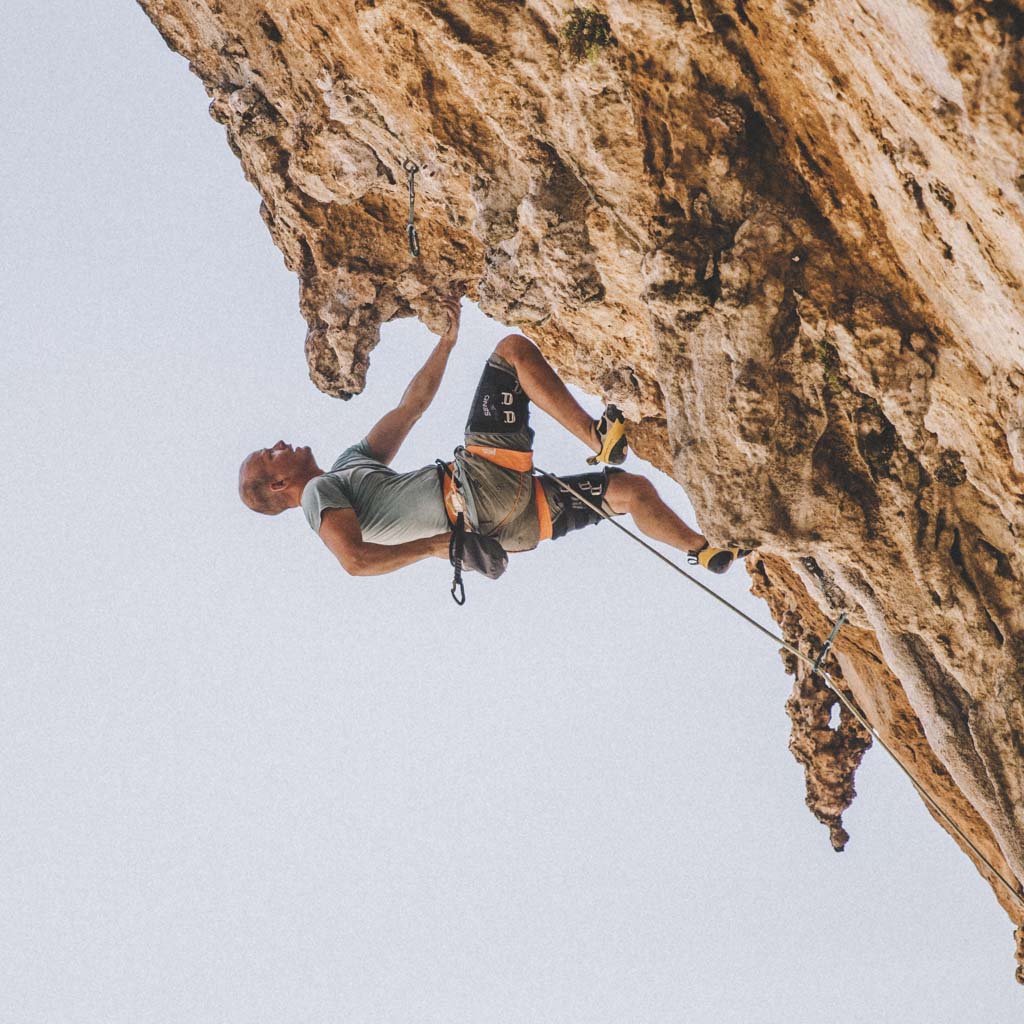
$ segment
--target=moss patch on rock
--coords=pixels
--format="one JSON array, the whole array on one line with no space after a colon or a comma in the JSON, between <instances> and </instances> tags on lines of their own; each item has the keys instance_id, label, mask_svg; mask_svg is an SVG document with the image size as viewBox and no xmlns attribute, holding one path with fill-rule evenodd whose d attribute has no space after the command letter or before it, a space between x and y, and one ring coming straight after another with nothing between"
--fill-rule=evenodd
<instances>
[{"instance_id":1,"label":"moss patch on rock","mask_svg":"<svg viewBox=\"0 0 1024 1024\"><path fill-rule=\"evenodd\" d=\"M579 63L585 59L595 61L603 49L616 44L607 15L592 8L575 8L561 34L564 41L565 49L573 63Z\"/></svg>"},{"instance_id":2,"label":"moss patch on rock","mask_svg":"<svg viewBox=\"0 0 1024 1024\"><path fill-rule=\"evenodd\" d=\"M821 341L818 346L818 358L824 369L824 383L835 393L849 389L849 380L842 372L841 368L842 364L836 347L825 341Z\"/></svg>"}]
</instances>

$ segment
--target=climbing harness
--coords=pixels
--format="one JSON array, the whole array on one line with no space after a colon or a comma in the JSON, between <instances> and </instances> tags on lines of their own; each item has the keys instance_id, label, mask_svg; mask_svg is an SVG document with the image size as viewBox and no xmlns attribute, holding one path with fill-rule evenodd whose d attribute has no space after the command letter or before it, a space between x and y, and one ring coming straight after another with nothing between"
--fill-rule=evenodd
<instances>
[{"instance_id":1,"label":"climbing harness","mask_svg":"<svg viewBox=\"0 0 1024 1024\"><path fill-rule=\"evenodd\" d=\"M418 257L420 253L418 237L414 221L415 185L414 181L415 175L420 169L418 165L410 159L406 159L402 167L408 174L409 202L409 218L407 226L407 234L410 252L413 257Z\"/></svg>"},{"instance_id":2,"label":"climbing harness","mask_svg":"<svg viewBox=\"0 0 1024 1024\"><path fill-rule=\"evenodd\" d=\"M523 488L523 477L532 473L532 453L508 450L479 445L470 445L457 448L456 453L467 452L500 466L516 470L520 475L519 486L509 512L486 536L476 534L469 524L467 502L462 492L457 463L436 459L441 486L443 503L452 531L449 549L450 560L455 570L451 590L453 600L461 606L466 600L462 576L464 568L477 570L492 578L500 577L507 565L507 554L495 537L518 507ZM550 511L539 478L533 477L539 521L540 539L548 539L552 536ZM466 537L467 532L474 532L467 551Z\"/></svg>"},{"instance_id":3,"label":"climbing harness","mask_svg":"<svg viewBox=\"0 0 1024 1024\"><path fill-rule=\"evenodd\" d=\"M677 572L811 668L843 705L891 758L930 807L969 848L1023 908L1024 893L1004 876L938 803L914 778L896 753L870 724L851 699L844 694L828 672L821 669L821 665L846 619L846 612L840 615L823 647L813 659L785 640L770 631L713 590L699 581L640 537L556 476L537 467L536 472L578 499Z\"/></svg>"}]
</instances>

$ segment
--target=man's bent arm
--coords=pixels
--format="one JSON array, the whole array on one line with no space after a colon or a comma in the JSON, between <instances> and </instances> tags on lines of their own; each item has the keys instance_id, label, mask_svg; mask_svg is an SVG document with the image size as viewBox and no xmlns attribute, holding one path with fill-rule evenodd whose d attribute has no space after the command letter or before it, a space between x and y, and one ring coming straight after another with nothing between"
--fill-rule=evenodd
<instances>
[{"instance_id":1,"label":"man's bent arm","mask_svg":"<svg viewBox=\"0 0 1024 1024\"><path fill-rule=\"evenodd\" d=\"M329 509L323 513L319 536L350 575L360 576L381 575L389 573L429 557L448 557L449 533L393 545L382 545L363 541L355 513L350 509Z\"/></svg>"},{"instance_id":2,"label":"man's bent arm","mask_svg":"<svg viewBox=\"0 0 1024 1024\"><path fill-rule=\"evenodd\" d=\"M425 363L412 379L406 389L398 406L386 415L372 428L367 436L368 447L373 457L384 464L390 464L411 429L428 408L436 395L458 335L460 307L458 299L448 299L444 303L449 315L449 325Z\"/></svg>"}]
</instances>

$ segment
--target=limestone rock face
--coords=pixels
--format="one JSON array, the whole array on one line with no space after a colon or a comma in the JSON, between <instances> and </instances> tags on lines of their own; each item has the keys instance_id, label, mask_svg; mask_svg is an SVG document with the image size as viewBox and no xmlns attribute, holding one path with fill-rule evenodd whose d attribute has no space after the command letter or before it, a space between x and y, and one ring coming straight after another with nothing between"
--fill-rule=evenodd
<instances>
[{"instance_id":1,"label":"limestone rock face","mask_svg":"<svg viewBox=\"0 0 1024 1024\"><path fill-rule=\"evenodd\" d=\"M211 110L262 199L266 225L300 282L310 376L318 388L344 398L362 390L381 323L412 314L439 331L438 295L459 280L486 313L531 335L567 378L617 403L630 419L633 448L680 480L712 541L758 548L747 566L790 642L812 653L842 610L850 617L835 650L836 674L881 736L992 866L965 847L1016 924L1024 920L1024 903L992 874L993 867L1016 887L1024 876L1024 593L1024 294L1023 7L1015 0L607 0L590 16L563 0L139 0L170 46L186 56L212 96ZM829 698L796 662L794 750L808 766L810 801L841 846L840 818L867 738L847 723L830 736ZM415 211L421 256L408 252L408 158L417 163Z\"/></svg>"}]
</instances>

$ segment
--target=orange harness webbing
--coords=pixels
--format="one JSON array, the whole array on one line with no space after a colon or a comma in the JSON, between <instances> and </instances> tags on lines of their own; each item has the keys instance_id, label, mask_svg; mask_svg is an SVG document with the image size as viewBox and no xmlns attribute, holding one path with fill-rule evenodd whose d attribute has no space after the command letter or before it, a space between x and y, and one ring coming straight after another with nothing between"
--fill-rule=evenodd
<instances>
[{"instance_id":1,"label":"orange harness webbing","mask_svg":"<svg viewBox=\"0 0 1024 1024\"><path fill-rule=\"evenodd\" d=\"M534 478L534 484L540 529L539 534L539 540L552 539L552 521L549 504L539 476Z\"/></svg>"},{"instance_id":2,"label":"orange harness webbing","mask_svg":"<svg viewBox=\"0 0 1024 1024\"><path fill-rule=\"evenodd\" d=\"M533 466L532 452L498 448L489 446L467 445L465 450L503 468L521 472L532 472Z\"/></svg>"},{"instance_id":3,"label":"orange harness webbing","mask_svg":"<svg viewBox=\"0 0 1024 1024\"><path fill-rule=\"evenodd\" d=\"M468 445L465 450L501 467L523 473L531 473L533 466L532 452L528 452L475 445ZM538 516L540 540L550 539L552 535L552 522L549 504L539 476L533 479ZM458 513L458 509L455 503L457 495L454 472L454 463L448 463L443 479L442 490L446 513L450 521L454 526Z\"/></svg>"}]
</instances>

